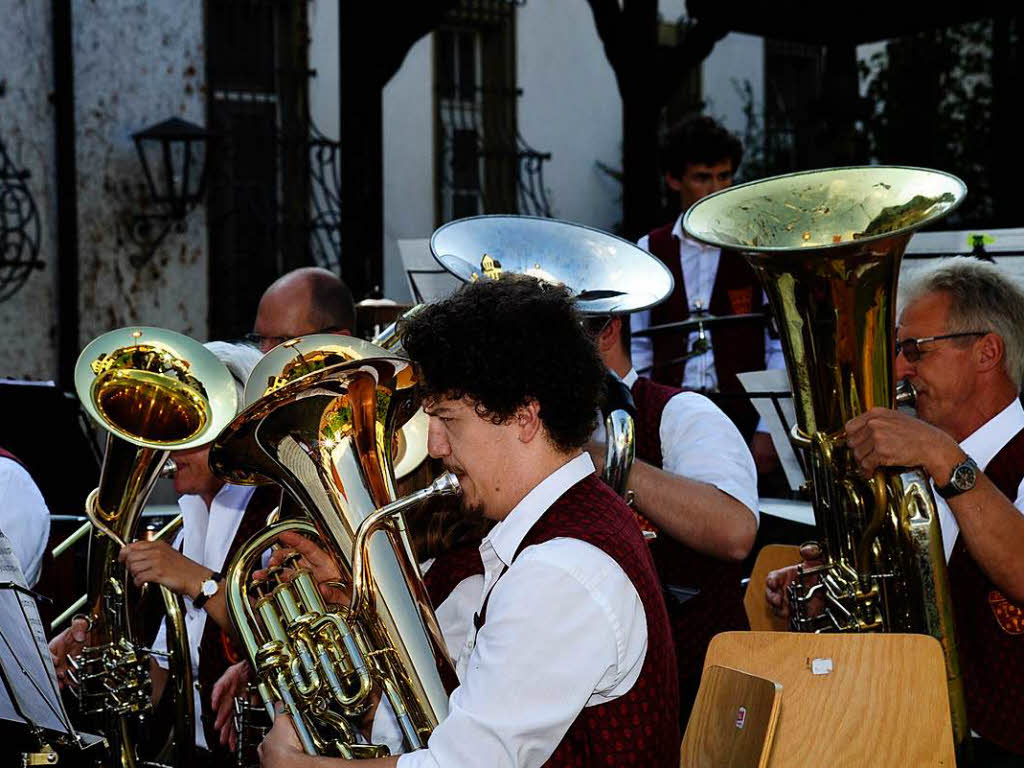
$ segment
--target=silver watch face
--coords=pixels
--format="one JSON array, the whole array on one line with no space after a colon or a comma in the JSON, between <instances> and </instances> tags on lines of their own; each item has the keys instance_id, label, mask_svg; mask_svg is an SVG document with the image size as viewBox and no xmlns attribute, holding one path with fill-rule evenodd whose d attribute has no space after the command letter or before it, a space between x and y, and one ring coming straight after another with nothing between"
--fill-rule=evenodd
<instances>
[{"instance_id":1,"label":"silver watch face","mask_svg":"<svg viewBox=\"0 0 1024 768\"><path fill-rule=\"evenodd\" d=\"M202 593L208 598L214 596L218 589L218 583L210 578L202 583Z\"/></svg>"},{"instance_id":2,"label":"silver watch face","mask_svg":"<svg viewBox=\"0 0 1024 768\"><path fill-rule=\"evenodd\" d=\"M976 471L974 465L968 462L964 462L956 468L949 483L961 491L967 491L974 487L976 480Z\"/></svg>"}]
</instances>

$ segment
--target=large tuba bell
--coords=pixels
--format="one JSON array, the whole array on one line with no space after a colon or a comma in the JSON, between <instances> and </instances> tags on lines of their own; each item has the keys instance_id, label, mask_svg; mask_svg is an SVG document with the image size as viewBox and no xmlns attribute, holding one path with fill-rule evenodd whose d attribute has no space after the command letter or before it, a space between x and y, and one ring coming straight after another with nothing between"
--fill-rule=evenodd
<instances>
[{"instance_id":1,"label":"large tuba bell","mask_svg":"<svg viewBox=\"0 0 1024 768\"><path fill-rule=\"evenodd\" d=\"M806 456L824 564L809 581L810 569L794 582L791 598L793 628L802 631L883 631L928 633L942 642L946 660L955 742L962 745L968 733L939 520L927 477L919 468L891 469L863 479L844 440L844 423L873 406L893 407L895 400L893 381L896 289L901 257L913 232L955 209L967 191L955 176L927 169L873 166L796 173L738 186L703 199L687 211L683 226L692 237L717 247L740 250L755 269L768 296L780 333L796 408L793 442ZM812 618L806 608L815 594L824 599L824 613Z\"/></svg>"},{"instance_id":2,"label":"large tuba bell","mask_svg":"<svg viewBox=\"0 0 1024 768\"><path fill-rule=\"evenodd\" d=\"M448 696L457 681L406 533L402 509L433 496L459 493L454 477L446 473L428 489L394 502L393 453L395 431L416 409L412 365L367 342L326 334L291 340L269 352L253 371L246 389L247 407L219 436L211 452L211 469L228 482L255 484L276 481L306 510L311 522L287 522L272 526L245 543L226 571L228 607L257 677L259 694L269 711L280 701L291 715L306 753L364 758L388 754L385 746L361 744L354 725L372 705L372 693L381 692L396 715L407 750L424 746L431 731L446 716ZM309 572L299 568L293 580L283 580L280 569L272 569L262 581L249 578L264 552L284 530L298 531L318 540L339 565L343 580L353 588L350 606L327 606Z\"/></svg>"},{"instance_id":3,"label":"large tuba bell","mask_svg":"<svg viewBox=\"0 0 1024 768\"><path fill-rule=\"evenodd\" d=\"M551 283L567 286L575 296L579 310L589 316L621 315L628 324L628 314L650 308L665 300L672 292L674 283L671 273L659 260L635 244L603 231L582 225L548 218L506 215L487 215L461 219L445 224L434 232L429 244L435 259L449 272L464 282L499 278L504 274L526 274ZM614 374L609 374L607 385L608 395L601 409L607 438L603 478L621 496L632 498L626 487L635 452L635 413L630 392Z\"/></svg>"},{"instance_id":4,"label":"large tuba bell","mask_svg":"<svg viewBox=\"0 0 1024 768\"><path fill-rule=\"evenodd\" d=\"M129 586L126 568L117 560L121 547L135 539L143 508L171 451L197 447L211 440L235 412L237 395L228 369L198 342L180 334L159 328L131 327L112 331L95 339L82 351L75 369L76 392L86 410L108 433L99 486L86 498L85 512L94 527L88 567L88 612L84 615L90 627L90 642L79 658L70 660L75 691L83 713L100 718L117 765L130 768L138 763L135 733L137 721L152 708L149 657L139 645L136 607L127 604ZM176 765L186 765L194 742L194 718L190 658L180 597L160 587L166 615L170 673L168 688L175 694L175 714L172 737Z\"/></svg>"}]
</instances>

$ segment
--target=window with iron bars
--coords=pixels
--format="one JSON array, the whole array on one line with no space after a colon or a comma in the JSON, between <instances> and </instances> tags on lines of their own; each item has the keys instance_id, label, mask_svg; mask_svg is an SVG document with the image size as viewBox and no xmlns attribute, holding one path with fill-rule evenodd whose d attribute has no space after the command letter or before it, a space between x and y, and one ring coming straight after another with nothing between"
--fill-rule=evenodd
<instances>
[{"instance_id":1,"label":"window with iron bars","mask_svg":"<svg viewBox=\"0 0 1024 768\"><path fill-rule=\"evenodd\" d=\"M467 0L451 12L435 34L435 54L437 126L437 207L439 223L483 213L516 213L550 217L550 208L543 182L543 165L551 156L529 147L517 131L516 102L521 93L515 86L515 8L522 4L505 0Z\"/></svg>"}]
</instances>

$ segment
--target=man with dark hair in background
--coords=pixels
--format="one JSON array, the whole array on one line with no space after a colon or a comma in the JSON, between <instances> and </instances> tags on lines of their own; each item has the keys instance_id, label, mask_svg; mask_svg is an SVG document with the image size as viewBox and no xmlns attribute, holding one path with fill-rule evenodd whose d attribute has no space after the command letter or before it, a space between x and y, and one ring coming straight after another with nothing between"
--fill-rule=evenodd
<instances>
[{"instance_id":1,"label":"man with dark hair in background","mask_svg":"<svg viewBox=\"0 0 1024 768\"><path fill-rule=\"evenodd\" d=\"M535 768L539 766L677 766L680 739L676 672L666 611L650 553L629 507L595 476L593 463L583 447L593 430L605 372L567 289L520 275L465 285L452 296L403 321L403 347L420 369L425 411L430 415L429 450L460 478L464 505L497 523L479 546L484 581L472 629L463 647L455 650L460 686L451 694L449 716L434 730L424 751L350 764L355 767ZM349 764L304 755L288 715L279 715L260 752L264 768Z\"/></svg>"},{"instance_id":2,"label":"man with dark hair in background","mask_svg":"<svg viewBox=\"0 0 1024 768\"><path fill-rule=\"evenodd\" d=\"M675 287L668 299L657 307L632 315L632 332L656 325L684 320L691 316L706 313L717 316L768 312L763 292L755 273L738 252L720 250L689 239L682 230L682 219L688 209L702 198L731 186L744 151L739 140L708 116L694 116L678 124L668 133L661 154L666 185L679 199L679 216L637 241L666 265L674 277ZM733 396L744 391L736 375L741 372L785 367L779 340L771 338L759 323L709 326L710 346L684 363L669 364L702 343L695 332L670 332L632 340L632 360L638 371L658 383L707 393L718 392L727 396L713 399L734 422L750 445L760 474L771 470L778 463L767 431L759 431L756 411L746 398Z\"/></svg>"},{"instance_id":3,"label":"man with dark hair in background","mask_svg":"<svg viewBox=\"0 0 1024 768\"><path fill-rule=\"evenodd\" d=\"M350 290L336 274L320 267L304 267L286 273L267 288L260 300L252 332L246 338L265 353L291 338L319 333L335 333L352 336L355 330L355 308Z\"/></svg>"}]
</instances>

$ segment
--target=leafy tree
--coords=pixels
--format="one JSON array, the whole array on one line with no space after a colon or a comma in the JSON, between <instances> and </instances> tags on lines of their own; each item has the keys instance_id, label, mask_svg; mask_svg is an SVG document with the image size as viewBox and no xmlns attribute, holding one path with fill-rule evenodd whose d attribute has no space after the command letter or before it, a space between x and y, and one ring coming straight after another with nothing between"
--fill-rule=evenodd
<instances>
[{"instance_id":1,"label":"leafy tree","mask_svg":"<svg viewBox=\"0 0 1024 768\"><path fill-rule=\"evenodd\" d=\"M658 0L587 0L608 60L613 69L622 102L623 130L623 234L634 239L662 222L657 149L660 117L663 109L690 71L704 60L727 30L720 23L680 22L676 44L660 45L658 39Z\"/></svg>"}]
</instances>

